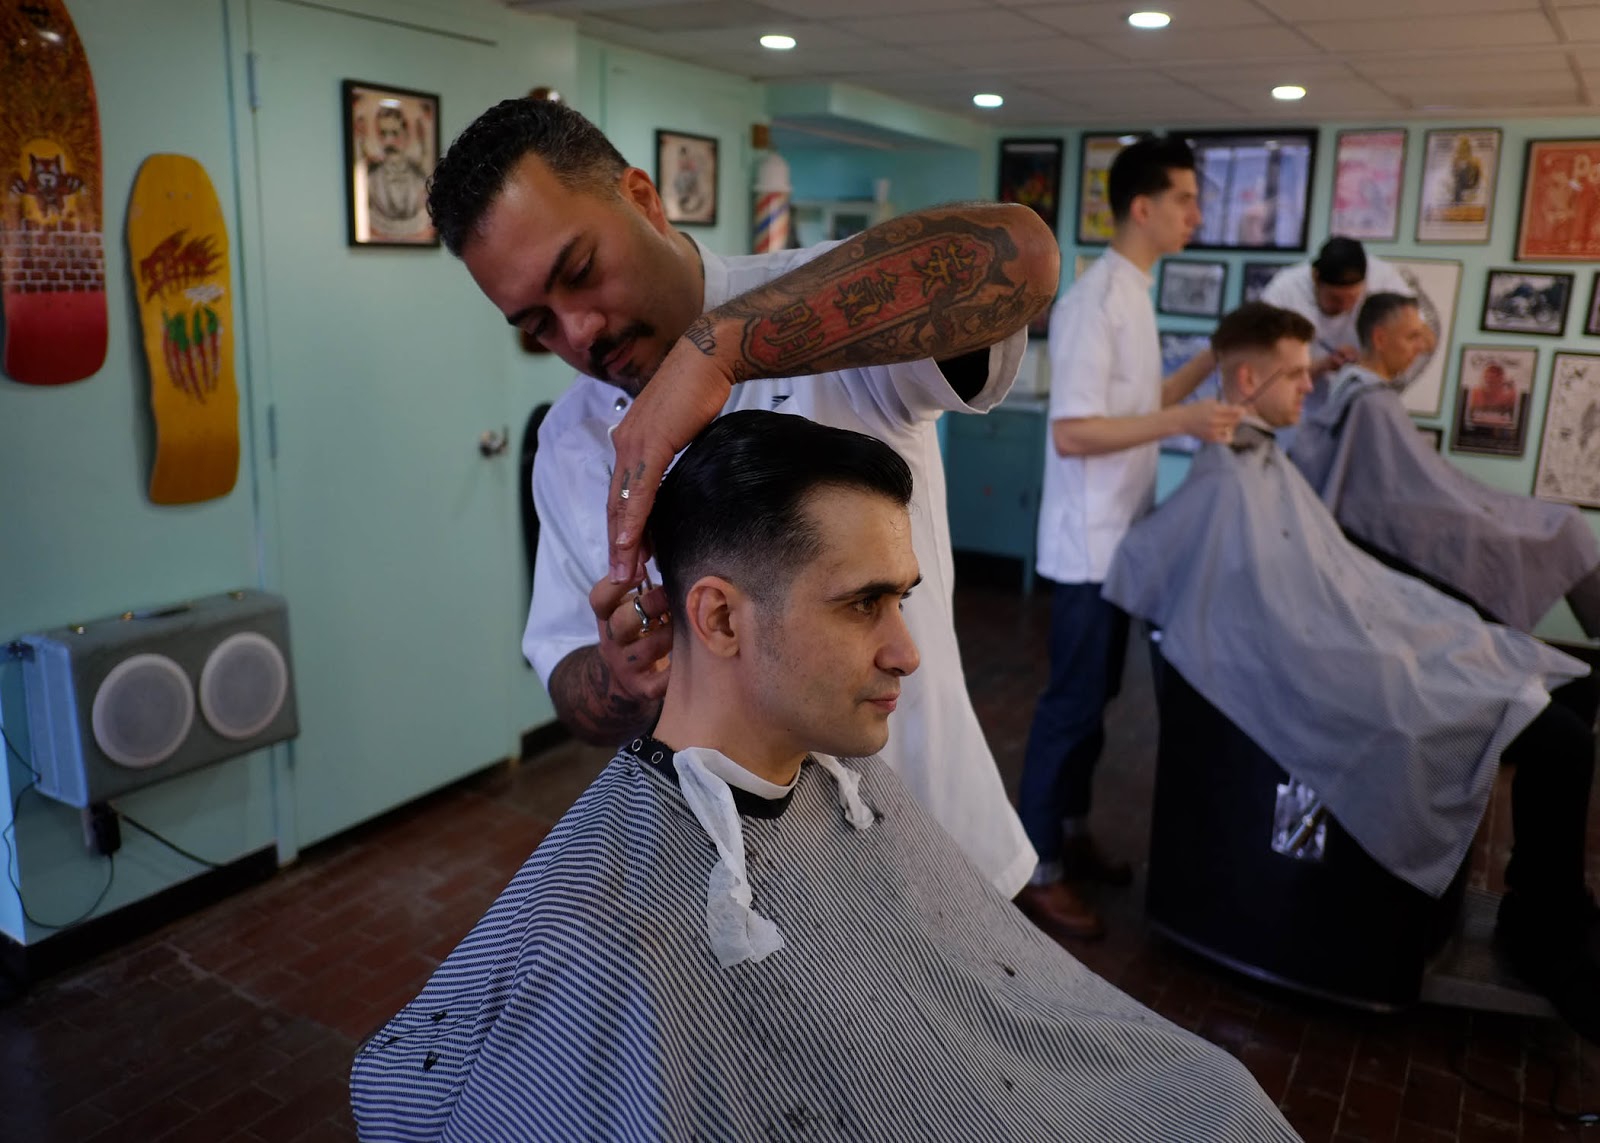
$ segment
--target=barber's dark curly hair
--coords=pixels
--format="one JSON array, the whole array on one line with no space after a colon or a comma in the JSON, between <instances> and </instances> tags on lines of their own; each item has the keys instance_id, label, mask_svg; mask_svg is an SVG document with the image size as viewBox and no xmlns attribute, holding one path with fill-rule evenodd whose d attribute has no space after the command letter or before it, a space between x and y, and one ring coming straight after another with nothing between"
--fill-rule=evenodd
<instances>
[{"instance_id":1,"label":"barber's dark curly hair","mask_svg":"<svg viewBox=\"0 0 1600 1143\"><path fill-rule=\"evenodd\" d=\"M528 154L538 154L562 183L574 189L613 189L628 165L618 150L597 127L576 110L555 101L519 98L504 100L484 112L455 139L429 179L428 209L443 243L452 254L460 256L463 245L507 183L513 169Z\"/></svg>"}]
</instances>

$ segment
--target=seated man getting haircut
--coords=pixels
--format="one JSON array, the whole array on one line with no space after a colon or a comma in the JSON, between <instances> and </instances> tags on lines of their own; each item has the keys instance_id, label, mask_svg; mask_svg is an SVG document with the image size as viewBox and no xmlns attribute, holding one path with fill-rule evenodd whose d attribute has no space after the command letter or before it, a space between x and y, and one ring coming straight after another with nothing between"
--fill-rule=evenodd
<instances>
[{"instance_id":1,"label":"seated man getting haircut","mask_svg":"<svg viewBox=\"0 0 1600 1143\"><path fill-rule=\"evenodd\" d=\"M1593 903L1585 886L1585 835L1596 745L1590 729L1566 707L1550 702L1549 686L1587 673L1586 666L1522 633L1482 620L1471 608L1367 555L1346 540L1332 517L1274 443L1272 429L1294 423L1309 390L1311 325L1298 314L1253 302L1224 317L1213 336L1227 398L1248 410L1232 445L1202 448L1184 484L1125 538L1105 585L1108 599L1163 629L1163 654L1183 678L1293 776L1311 788L1352 837L1387 870L1429 894L1440 896L1458 871L1480 822L1501 760L1515 764L1512 799L1514 849L1498 931L1514 967L1583 1035L1600 1042L1600 974Z\"/></svg>"},{"instance_id":2,"label":"seated man getting haircut","mask_svg":"<svg viewBox=\"0 0 1600 1143\"><path fill-rule=\"evenodd\" d=\"M353 1104L363 1140L647 1140L1290 1139L1294 1135L1242 1065L1215 1047L1161 1019L1090 972L1037 930L982 876L879 758L902 681L919 659L899 608L921 577L911 541L911 470L882 441L789 415L750 410L723 415L688 448L661 484L649 528L673 616L673 668L657 728L624 748L539 847L494 905L412 1003L363 1045L353 1068Z\"/></svg>"},{"instance_id":3,"label":"seated man getting haircut","mask_svg":"<svg viewBox=\"0 0 1600 1143\"><path fill-rule=\"evenodd\" d=\"M1368 296L1356 320L1362 358L1339 371L1321 405L1309 410L1287 453L1344 529L1357 542L1468 601L1499 622L1529 632L1564 594L1587 634L1600 636L1600 547L1580 510L1485 486L1439 454L1417 433L1393 385L1426 344L1427 330L1415 300L1392 292Z\"/></svg>"}]
</instances>

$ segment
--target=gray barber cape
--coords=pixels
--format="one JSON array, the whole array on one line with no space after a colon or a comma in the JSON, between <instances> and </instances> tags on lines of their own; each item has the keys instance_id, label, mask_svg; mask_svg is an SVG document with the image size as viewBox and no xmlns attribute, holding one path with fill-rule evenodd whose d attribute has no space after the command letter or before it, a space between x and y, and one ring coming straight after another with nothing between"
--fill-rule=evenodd
<instances>
[{"instance_id":1,"label":"gray barber cape","mask_svg":"<svg viewBox=\"0 0 1600 1143\"><path fill-rule=\"evenodd\" d=\"M982 878L879 760L850 760L875 821L862 830L845 821L834 780L809 760L788 798L771 803L737 792L754 908L777 924L786 944L763 959L719 968L706 932L708 874L718 855L666 767L643 739L618 755L545 840L417 998L361 1047L351 1074L353 1105L362 1140L449 1140L464 1143L535 1140L1015 1140L1278 1140L1296 1137L1245 1068L1225 1052L1154 1014L1089 971L1038 931Z\"/></svg>"},{"instance_id":2,"label":"gray barber cape","mask_svg":"<svg viewBox=\"0 0 1600 1143\"><path fill-rule=\"evenodd\" d=\"M1600 546L1577 507L1549 503L1482 485L1448 461L1419 436L1397 393L1370 371L1351 365L1338 375L1325 402L1307 413L1288 453L1341 525L1354 537L1468 598L1499 621L1530 632L1556 602L1600 564Z\"/></svg>"},{"instance_id":3,"label":"gray barber cape","mask_svg":"<svg viewBox=\"0 0 1600 1143\"><path fill-rule=\"evenodd\" d=\"M1472 609L1412 577L1391 570L1349 543L1317 496L1268 435L1245 426L1235 447L1209 445L1197 454L1185 483L1125 536L1103 587L1104 597L1163 630L1163 655L1188 682L1294 777L1312 788L1354 839L1386 869L1431 895L1442 895L1463 860L1485 808L1502 751L1548 703L1548 686L1588 673L1585 665L1519 632L1483 621Z\"/></svg>"}]
</instances>

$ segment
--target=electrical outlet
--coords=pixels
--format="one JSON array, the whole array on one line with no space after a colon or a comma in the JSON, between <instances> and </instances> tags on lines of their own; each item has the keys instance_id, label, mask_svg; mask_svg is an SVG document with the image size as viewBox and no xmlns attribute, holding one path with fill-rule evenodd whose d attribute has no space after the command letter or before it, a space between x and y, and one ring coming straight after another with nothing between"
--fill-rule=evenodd
<instances>
[{"instance_id":1,"label":"electrical outlet","mask_svg":"<svg viewBox=\"0 0 1600 1143\"><path fill-rule=\"evenodd\" d=\"M85 844L91 854L109 856L117 851L121 844L120 817L108 803L96 803L81 811Z\"/></svg>"}]
</instances>

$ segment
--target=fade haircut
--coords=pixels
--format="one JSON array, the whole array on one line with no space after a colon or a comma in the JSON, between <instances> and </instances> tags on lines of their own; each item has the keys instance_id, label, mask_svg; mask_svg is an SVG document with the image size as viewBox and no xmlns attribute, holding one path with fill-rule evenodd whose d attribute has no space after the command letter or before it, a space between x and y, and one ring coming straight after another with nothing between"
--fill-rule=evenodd
<instances>
[{"instance_id":1,"label":"fade haircut","mask_svg":"<svg viewBox=\"0 0 1600 1143\"><path fill-rule=\"evenodd\" d=\"M760 410L731 412L716 420L692 442L661 482L649 520L648 533L674 618L683 619L688 588L705 574L721 575L769 610L780 606L796 573L822 553L822 540L804 509L813 494L828 487L878 494L905 508L910 502L913 482L908 464L885 443L864 434L819 424L799 416Z\"/></svg>"},{"instance_id":2,"label":"fade haircut","mask_svg":"<svg viewBox=\"0 0 1600 1143\"><path fill-rule=\"evenodd\" d=\"M1164 135L1145 135L1123 148L1114 159L1108 175L1107 194L1115 221L1119 224L1128 218L1134 199L1141 195L1156 195L1172 187L1171 171L1176 170L1194 170L1196 166L1193 151L1184 139Z\"/></svg>"},{"instance_id":3,"label":"fade haircut","mask_svg":"<svg viewBox=\"0 0 1600 1143\"><path fill-rule=\"evenodd\" d=\"M1212 348L1219 358L1235 352L1255 350L1271 352L1285 338L1307 343L1314 341L1316 331L1312 323L1300 313L1258 301L1243 304L1222 318L1211 337Z\"/></svg>"},{"instance_id":4,"label":"fade haircut","mask_svg":"<svg viewBox=\"0 0 1600 1143\"><path fill-rule=\"evenodd\" d=\"M1356 321L1356 334L1362 350L1370 352L1373 348L1372 341L1373 333L1402 309L1419 307L1417 298L1393 292L1381 292L1368 295L1359 310Z\"/></svg>"},{"instance_id":5,"label":"fade haircut","mask_svg":"<svg viewBox=\"0 0 1600 1143\"><path fill-rule=\"evenodd\" d=\"M620 153L600 130L576 110L556 101L521 98L504 100L487 110L455 138L428 181L428 211L445 247L459 258L464 244L508 182L514 168L529 154L538 155L564 187L600 192L615 188L628 165Z\"/></svg>"}]
</instances>

